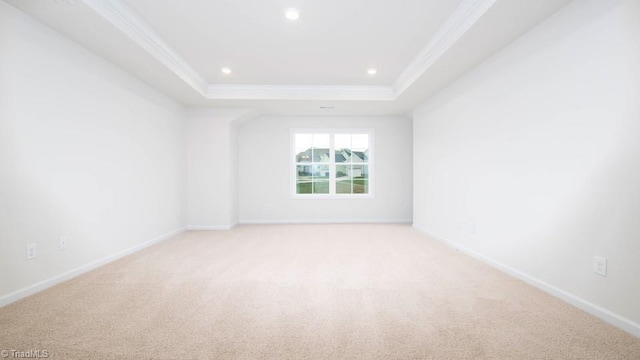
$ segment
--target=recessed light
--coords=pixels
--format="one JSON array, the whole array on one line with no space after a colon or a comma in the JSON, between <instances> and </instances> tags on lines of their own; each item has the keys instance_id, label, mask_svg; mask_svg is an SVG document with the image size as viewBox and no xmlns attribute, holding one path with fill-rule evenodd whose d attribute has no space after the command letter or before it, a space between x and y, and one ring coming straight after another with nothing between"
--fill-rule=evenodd
<instances>
[{"instance_id":1,"label":"recessed light","mask_svg":"<svg viewBox=\"0 0 640 360\"><path fill-rule=\"evenodd\" d=\"M285 17L290 20L294 21L299 19L300 15L299 11L296 9L290 8L285 10Z\"/></svg>"},{"instance_id":2,"label":"recessed light","mask_svg":"<svg viewBox=\"0 0 640 360\"><path fill-rule=\"evenodd\" d=\"M370 75L374 75L378 72L377 71L375 68L371 68L367 70L367 73Z\"/></svg>"},{"instance_id":3,"label":"recessed light","mask_svg":"<svg viewBox=\"0 0 640 360\"><path fill-rule=\"evenodd\" d=\"M222 68L221 71L222 73L227 75L231 74L231 69L226 67Z\"/></svg>"}]
</instances>

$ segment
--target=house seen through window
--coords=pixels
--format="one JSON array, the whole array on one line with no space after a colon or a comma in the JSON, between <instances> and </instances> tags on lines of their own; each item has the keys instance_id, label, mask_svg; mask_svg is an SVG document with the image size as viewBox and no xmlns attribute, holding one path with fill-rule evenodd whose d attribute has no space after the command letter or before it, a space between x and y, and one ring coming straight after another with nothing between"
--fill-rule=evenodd
<instances>
[{"instance_id":1,"label":"house seen through window","mask_svg":"<svg viewBox=\"0 0 640 360\"><path fill-rule=\"evenodd\" d=\"M292 136L294 153L295 195L319 195L323 197L335 195L337 197L347 195L370 195L372 182L371 172L372 166L372 154L371 147L372 133L330 133L308 132L295 132Z\"/></svg>"}]
</instances>

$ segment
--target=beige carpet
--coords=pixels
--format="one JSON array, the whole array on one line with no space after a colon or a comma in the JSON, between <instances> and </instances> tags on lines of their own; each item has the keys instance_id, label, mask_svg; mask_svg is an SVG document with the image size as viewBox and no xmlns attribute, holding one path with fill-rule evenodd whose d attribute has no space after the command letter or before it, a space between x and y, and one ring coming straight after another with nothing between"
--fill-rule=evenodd
<instances>
[{"instance_id":1,"label":"beige carpet","mask_svg":"<svg viewBox=\"0 0 640 360\"><path fill-rule=\"evenodd\" d=\"M73 359L640 359L640 339L625 333L561 301L436 242L403 225L274 225L266 226L241 226L226 232L188 232L31 297L0 309L0 349L45 350L54 358Z\"/></svg>"}]
</instances>

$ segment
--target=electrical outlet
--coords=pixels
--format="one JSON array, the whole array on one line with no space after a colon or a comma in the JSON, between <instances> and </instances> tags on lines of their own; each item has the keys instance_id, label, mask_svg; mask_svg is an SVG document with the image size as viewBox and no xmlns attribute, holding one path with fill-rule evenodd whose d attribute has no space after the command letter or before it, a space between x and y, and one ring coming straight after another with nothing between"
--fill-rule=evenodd
<instances>
[{"instance_id":1,"label":"electrical outlet","mask_svg":"<svg viewBox=\"0 0 640 360\"><path fill-rule=\"evenodd\" d=\"M593 262L593 271L595 274L600 275L606 277L607 275L607 259L603 257L601 257L595 256Z\"/></svg>"},{"instance_id":2,"label":"electrical outlet","mask_svg":"<svg viewBox=\"0 0 640 360\"><path fill-rule=\"evenodd\" d=\"M26 259L29 260L35 258L37 255L37 244L35 243L31 243L26 245Z\"/></svg>"},{"instance_id":3,"label":"electrical outlet","mask_svg":"<svg viewBox=\"0 0 640 360\"><path fill-rule=\"evenodd\" d=\"M476 232L476 224L475 222L471 222L471 224L470 222L468 226L469 230L470 235L471 234L475 234Z\"/></svg>"},{"instance_id":4,"label":"electrical outlet","mask_svg":"<svg viewBox=\"0 0 640 360\"><path fill-rule=\"evenodd\" d=\"M59 250L63 250L67 248L67 237L65 236L60 236L59 239Z\"/></svg>"}]
</instances>

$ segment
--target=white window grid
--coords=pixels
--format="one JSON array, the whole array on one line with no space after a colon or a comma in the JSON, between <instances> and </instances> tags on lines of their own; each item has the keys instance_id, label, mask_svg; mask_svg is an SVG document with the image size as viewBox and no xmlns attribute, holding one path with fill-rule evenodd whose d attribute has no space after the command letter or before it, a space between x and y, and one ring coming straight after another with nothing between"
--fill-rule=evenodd
<instances>
[{"instance_id":1,"label":"white window grid","mask_svg":"<svg viewBox=\"0 0 640 360\"><path fill-rule=\"evenodd\" d=\"M290 136L290 156L291 162L290 166L291 172L290 179L290 194L293 199L355 199L373 199L375 186L375 133L374 129L353 128L334 129L301 128L299 129L291 129ZM336 163L335 158L335 134L364 134L368 135L368 160L365 165L368 165L368 192L359 194L348 194L336 193L336 167L342 165L352 165L352 163ZM329 148L330 162L311 162L299 163L296 161L295 134L325 134L329 135L330 144ZM329 194L297 194L297 165L313 166L317 165L329 167Z\"/></svg>"}]
</instances>

